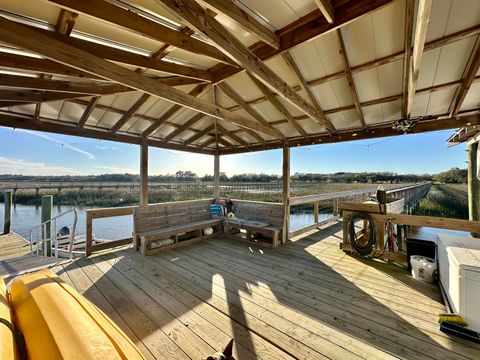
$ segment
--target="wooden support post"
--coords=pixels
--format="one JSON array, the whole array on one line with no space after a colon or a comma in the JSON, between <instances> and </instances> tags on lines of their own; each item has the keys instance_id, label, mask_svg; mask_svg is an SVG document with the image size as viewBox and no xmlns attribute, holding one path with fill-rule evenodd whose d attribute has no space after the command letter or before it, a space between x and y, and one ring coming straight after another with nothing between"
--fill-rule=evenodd
<instances>
[{"instance_id":1,"label":"wooden support post","mask_svg":"<svg viewBox=\"0 0 480 360\"><path fill-rule=\"evenodd\" d=\"M478 148L479 142L474 142L469 144L468 145L468 194L469 216L469 220L480 220L480 181L477 176L479 163L478 165L477 158ZM472 234L472 236L480 237L480 231Z\"/></svg>"},{"instance_id":2,"label":"wooden support post","mask_svg":"<svg viewBox=\"0 0 480 360\"><path fill-rule=\"evenodd\" d=\"M283 148L283 156L282 179L283 187L282 198L282 202L284 206L284 212L285 210L284 218L284 222L282 239L282 243L286 243L289 237L290 221L290 207L289 203L290 195L290 149L286 144Z\"/></svg>"},{"instance_id":3,"label":"wooden support post","mask_svg":"<svg viewBox=\"0 0 480 360\"><path fill-rule=\"evenodd\" d=\"M4 225L3 234L7 234L11 232L12 217L12 192L10 191L6 191L3 193L4 201Z\"/></svg>"},{"instance_id":4,"label":"wooden support post","mask_svg":"<svg viewBox=\"0 0 480 360\"><path fill-rule=\"evenodd\" d=\"M92 252L93 234L93 230L92 217L91 213L87 209L86 214L86 245L85 250L87 258Z\"/></svg>"},{"instance_id":5,"label":"wooden support post","mask_svg":"<svg viewBox=\"0 0 480 360\"><path fill-rule=\"evenodd\" d=\"M141 187L140 206L145 208L148 204L148 146L146 142L142 142L140 146L140 189Z\"/></svg>"},{"instance_id":6,"label":"wooden support post","mask_svg":"<svg viewBox=\"0 0 480 360\"><path fill-rule=\"evenodd\" d=\"M319 220L319 202L314 202L314 223L317 224L318 224Z\"/></svg>"},{"instance_id":7,"label":"wooden support post","mask_svg":"<svg viewBox=\"0 0 480 360\"><path fill-rule=\"evenodd\" d=\"M220 157L217 153L214 156L214 177L213 190L213 194L214 198L218 198L220 195Z\"/></svg>"},{"instance_id":8,"label":"wooden support post","mask_svg":"<svg viewBox=\"0 0 480 360\"><path fill-rule=\"evenodd\" d=\"M53 195L46 195L41 197L41 223L51 220L52 216L53 199ZM46 242L45 247L47 252L42 254L45 256L51 256L51 250L52 226L51 222L50 222L42 226L42 240ZM57 231L54 228L53 231Z\"/></svg>"}]
</instances>

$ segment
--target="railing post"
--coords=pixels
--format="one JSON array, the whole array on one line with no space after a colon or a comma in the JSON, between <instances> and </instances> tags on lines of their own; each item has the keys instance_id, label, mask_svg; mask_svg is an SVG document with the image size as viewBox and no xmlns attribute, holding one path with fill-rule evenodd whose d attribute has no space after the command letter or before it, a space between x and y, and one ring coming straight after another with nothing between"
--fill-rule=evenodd
<instances>
[{"instance_id":1,"label":"railing post","mask_svg":"<svg viewBox=\"0 0 480 360\"><path fill-rule=\"evenodd\" d=\"M477 156L479 149L479 142L473 142L468 144L468 198L469 216L469 220L480 220L480 181L478 177L478 165ZM480 236L480 231L476 233L472 233L472 236Z\"/></svg>"},{"instance_id":2,"label":"railing post","mask_svg":"<svg viewBox=\"0 0 480 360\"><path fill-rule=\"evenodd\" d=\"M86 256L87 256L91 255L92 251L93 232L92 219L92 214L87 209L86 214L86 244L85 248Z\"/></svg>"},{"instance_id":3,"label":"railing post","mask_svg":"<svg viewBox=\"0 0 480 360\"><path fill-rule=\"evenodd\" d=\"M42 196L41 203L41 223L51 220L52 216L53 196L51 195ZM51 246L52 230L52 226L51 222L47 222L49 223L44 224L44 231L41 233L44 235L43 240L45 245L45 249L44 256L51 256L51 252L52 248Z\"/></svg>"},{"instance_id":4,"label":"railing post","mask_svg":"<svg viewBox=\"0 0 480 360\"><path fill-rule=\"evenodd\" d=\"M314 202L314 223L317 224L318 224L319 220L319 202L317 201L318 202Z\"/></svg>"},{"instance_id":5,"label":"railing post","mask_svg":"<svg viewBox=\"0 0 480 360\"><path fill-rule=\"evenodd\" d=\"M290 148L286 145L284 145L283 150L282 182L283 186L282 197L282 202L284 206L284 224L282 234L282 243L286 243L289 238L290 224L290 206L289 202L290 196Z\"/></svg>"},{"instance_id":6,"label":"railing post","mask_svg":"<svg viewBox=\"0 0 480 360\"><path fill-rule=\"evenodd\" d=\"M4 225L3 234L7 234L11 232L12 217L12 192L10 191L4 191L3 195L4 197Z\"/></svg>"},{"instance_id":7,"label":"railing post","mask_svg":"<svg viewBox=\"0 0 480 360\"><path fill-rule=\"evenodd\" d=\"M218 153L214 155L214 175L213 190L213 194L214 198L219 198L220 196L220 157Z\"/></svg>"},{"instance_id":8,"label":"railing post","mask_svg":"<svg viewBox=\"0 0 480 360\"><path fill-rule=\"evenodd\" d=\"M148 204L148 146L146 142L142 142L140 146L140 190L141 194L140 201L140 206L145 208Z\"/></svg>"}]
</instances>

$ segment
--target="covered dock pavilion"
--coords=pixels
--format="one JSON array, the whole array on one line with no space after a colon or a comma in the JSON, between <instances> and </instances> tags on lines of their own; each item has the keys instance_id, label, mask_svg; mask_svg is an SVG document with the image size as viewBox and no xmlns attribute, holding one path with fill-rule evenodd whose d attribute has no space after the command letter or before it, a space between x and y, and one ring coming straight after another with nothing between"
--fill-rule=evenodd
<instances>
[{"instance_id":1,"label":"covered dock pavilion","mask_svg":"<svg viewBox=\"0 0 480 360\"><path fill-rule=\"evenodd\" d=\"M436 315L445 309L436 286L414 282L406 271L394 265L351 257L337 248L343 234L339 224L294 242L289 240L290 188L290 147L302 146L480 126L480 38L480 2L473 0L281 0L273 1L165 0L0 0L0 126L116 141L140 145L141 207L148 208L148 148L155 147L213 155L215 187L213 196L218 196L221 155L283 148L283 245L268 250L222 238L195 244L146 258L130 247L100 252L90 249L91 257L52 267L55 272L102 309L131 337L148 359L199 359L222 347L231 336L235 338L237 358L291 359L369 358L479 359L480 346L439 332ZM471 177L472 220L460 223L463 229L478 230L478 180ZM436 220L444 226L460 226L454 220ZM109 214L131 213L132 209L120 209ZM471 173L478 173L478 166L470 162Z\"/></svg>"}]
</instances>

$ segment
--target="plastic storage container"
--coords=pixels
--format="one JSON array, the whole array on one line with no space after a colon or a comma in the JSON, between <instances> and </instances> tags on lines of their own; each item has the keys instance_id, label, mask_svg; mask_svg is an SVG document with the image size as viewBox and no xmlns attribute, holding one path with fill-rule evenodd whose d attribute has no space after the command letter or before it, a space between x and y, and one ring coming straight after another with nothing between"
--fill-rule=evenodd
<instances>
[{"instance_id":1,"label":"plastic storage container","mask_svg":"<svg viewBox=\"0 0 480 360\"><path fill-rule=\"evenodd\" d=\"M408 270L410 271L412 270L410 260L411 256L415 255L419 255L433 259L437 261L437 246L435 237L430 239L419 237L411 236L406 238L406 249L408 261L407 260L408 266Z\"/></svg>"},{"instance_id":2,"label":"plastic storage container","mask_svg":"<svg viewBox=\"0 0 480 360\"><path fill-rule=\"evenodd\" d=\"M410 261L412 269L411 271L412 275L415 279L430 283L434 281L434 275L437 269L437 265L435 260L424 256L416 255L411 255Z\"/></svg>"}]
</instances>

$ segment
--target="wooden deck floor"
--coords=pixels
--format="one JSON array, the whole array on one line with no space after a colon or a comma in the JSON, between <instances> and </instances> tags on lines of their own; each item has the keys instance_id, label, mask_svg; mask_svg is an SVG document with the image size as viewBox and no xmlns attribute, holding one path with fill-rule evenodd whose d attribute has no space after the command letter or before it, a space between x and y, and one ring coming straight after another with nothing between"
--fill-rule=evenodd
<instances>
[{"instance_id":1,"label":"wooden deck floor","mask_svg":"<svg viewBox=\"0 0 480 360\"><path fill-rule=\"evenodd\" d=\"M382 359L397 358L420 359L480 359L480 346L463 340L450 337L438 331L437 314L445 310L436 287L415 281L402 269L395 266L372 261L362 261L337 250L342 235L340 226L335 225L312 236L276 249L260 249L228 239L214 239L146 258L129 247L54 267L55 272L103 310L129 335L149 359L200 359L221 348L233 337L237 359L361 359Z\"/></svg>"},{"instance_id":2,"label":"wooden deck floor","mask_svg":"<svg viewBox=\"0 0 480 360\"><path fill-rule=\"evenodd\" d=\"M12 277L33 271L36 269L49 268L58 264L68 262L64 259L49 258L32 255L29 244L18 235L14 233L0 235L0 275L7 281Z\"/></svg>"}]
</instances>

